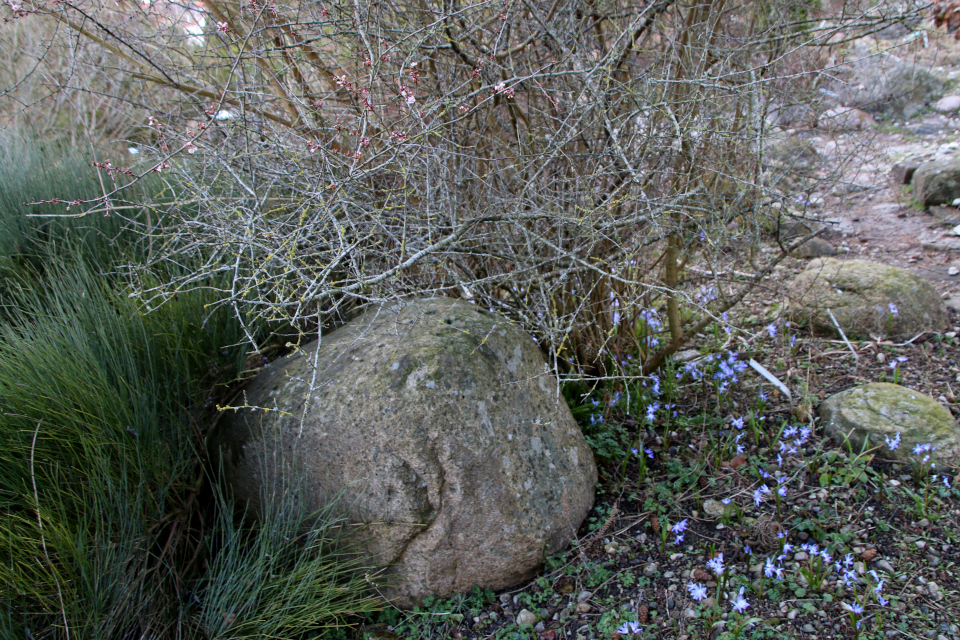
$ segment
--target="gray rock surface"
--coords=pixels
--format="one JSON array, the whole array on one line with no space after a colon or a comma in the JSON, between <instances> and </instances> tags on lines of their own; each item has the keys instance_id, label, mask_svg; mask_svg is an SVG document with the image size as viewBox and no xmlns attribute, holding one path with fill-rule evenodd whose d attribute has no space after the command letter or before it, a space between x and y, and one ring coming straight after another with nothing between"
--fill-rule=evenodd
<instances>
[{"instance_id":1,"label":"gray rock surface","mask_svg":"<svg viewBox=\"0 0 960 640\"><path fill-rule=\"evenodd\" d=\"M915 463L923 457L911 453L915 445L932 444L937 448L931 453L933 460L955 462L960 454L960 429L950 412L930 396L901 386L888 383L871 383L835 394L824 401L819 409L822 424L827 434L842 442L848 436L854 451L859 452L863 448L880 447L879 453L882 457ZM886 445L886 438L894 439L899 431L901 440L899 446L892 450Z\"/></svg>"},{"instance_id":2,"label":"gray rock surface","mask_svg":"<svg viewBox=\"0 0 960 640\"><path fill-rule=\"evenodd\" d=\"M960 161L954 160L942 160L932 162L922 163L913 174L914 195L925 206L949 204L960 196Z\"/></svg>"},{"instance_id":3,"label":"gray rock surface","mask_svg":"<svg viewBox=\"0 0 960 640\"><path fill-rule=\"evenodd\" d=\"M849 80L834 87L846 107L857 107L876 117L893 120L911 117L928 105L934 104L944 92L945 82L926 68L899 60L892 56L872 56L865 56L853 65L853 75Z\"/></svg>"},{"instance_id":4,"label":"gray rock surface","mask_svg":"<svg viewBox=\"0 0 960 640\"><path fill-rule=\"evenodd\" d=\"M832 258L811 260L806 270L800 273L789 286L787 312L799 324L810 326L816 332L835 336L837 332L828 312L830 310L849 339L870 339L871 335L898 337L912 337L923 331L938 331L947 327L947 317L939 294L924 278L906 269L859 260L842 261ZM890 310L891 302L896 310L896 315Z\"/></svg>"},{"instance_id":5,"label":"gray rock surface","mask_svg":"<svg viewBox=\"0 0 960 640\"><path fill-rule=\"evenodd\" d=\"M428 595L446 597L478 586L495 589L512 586L531 578L547 556L567 546L592 505L597 473L592 453L564 401L556 397L555 384L533 339L507 319L462 301L438 298L412 300L372 309L323 338L318 355L316 343L304 346L303 352L272 364L247 388L246 405L273 410L244 409L229 417L212 443L237 498L257 511L263 483L283 489L274 460L294 461L315 509L339 494L351 521L365 524L354 536L369 558L388 566L383 592L400 605L412 605ZM316 354L319 365L315 373L311 365ZM314 373L314 389L305 405Z\"/></svg>"}]
</instances>

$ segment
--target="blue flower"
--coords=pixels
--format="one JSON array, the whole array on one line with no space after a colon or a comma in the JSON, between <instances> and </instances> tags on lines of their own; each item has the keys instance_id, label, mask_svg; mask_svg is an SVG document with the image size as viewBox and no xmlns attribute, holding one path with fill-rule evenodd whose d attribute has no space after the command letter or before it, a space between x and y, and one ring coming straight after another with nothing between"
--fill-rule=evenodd
<instances>
[{"instance_id":1,"label":"blue flower","mask_svg":"<svg viewBox=\"0 0 960 640\"><path fill-rule=\"evenodd\" d=\"M689 593L691 598L696 601L703 601L707 596L707 591L705 586L699 583L690 582L687 586L688 593Z\"/></svg>"}]
</instances>

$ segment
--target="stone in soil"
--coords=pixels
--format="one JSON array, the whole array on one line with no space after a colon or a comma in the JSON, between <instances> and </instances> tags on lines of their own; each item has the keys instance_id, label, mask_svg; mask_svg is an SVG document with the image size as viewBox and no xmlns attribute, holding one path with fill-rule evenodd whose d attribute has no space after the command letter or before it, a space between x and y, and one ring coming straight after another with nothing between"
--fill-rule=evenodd
<instances>
[{"instance_id":1,"label":"stone in soil","mask_svg":"<svg viewBox=\"0 0 960 640\"><path fill-rule=\"evenodd\" d=\"M914 195L926 208L933 205L950 204L960 196L960 161L950 159L923 163L913 174Z\"/></svg>"},{"instance_id":2,"label":"stone in soil","mask_svg":"<svg viewBox=\"0 0 960 640\"><path fill-rule=\"evenodd\" d=\"M919 163L906 162L902 163L898 163L893 166L891 172L891 177L896 184L906 185L911 184L913 176L916 170L920 166Z\"/></svg>"},{"instance_id":3,"label":"stone in soil","mask_svg":"<svg viewBox=\"0 0 960 640\"><path fill-rule=\"evenodd\" d=\"M932 445L937 448L929 453L935 461L952 464L960 453L960 429L949 411L933 398L920 392L889 383L871 383L835 394L826 399L819 408L821 423L827 435L840 442L848 437L855 452L879 446L884 456L910 464L918 463L922 455L914 455L912 451L916 445ZM885 442L894 440L898 432L902 440L892 452Z\"/></svg>"},{"instance_id":4,"label":"stone in soil","mask_svg":"<svg viewBox=\"0 0 960 640\"><path fill-rule=\"evenodd\" d=\"M533 613L526 609L522 609L517 616L516 621L517 626L532 626L537 623L537 616Z\"/></svg>"},{"instance_id":5,"label":"stone in soil","mask_svg":"<svg viewBox=\"0 0 960 640\"><path fill-rule=\"evenodd\" d=\"M960 110L960 96L956 95L942 97L934 106L935 110L941 113L952 113Z\"/></svg>"},{"instance_id":6,"label":"stone in soil","mask_svg":"<svg viewBox=\"0 0 960 640\"><path fill-rule=\"evenodd\" d=\"M793 257L800 259L810 259L836 255L836 249L828 242L820 238L816 237L809 240L798 247L792 253Z\"/></svg>"}]
</instances>

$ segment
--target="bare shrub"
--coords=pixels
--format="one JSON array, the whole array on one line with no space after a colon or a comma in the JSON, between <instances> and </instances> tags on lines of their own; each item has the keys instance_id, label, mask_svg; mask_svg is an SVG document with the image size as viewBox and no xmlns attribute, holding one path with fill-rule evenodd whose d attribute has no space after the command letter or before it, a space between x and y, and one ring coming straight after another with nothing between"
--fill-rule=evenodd
<instances>
[{"instance_id":1,"label":"bare shrub","mask_svg":"<svg viewBox=\"0 0 960 640\"><path fill-rule=\"evenodd\" d=\"M217 292L239 317L288 321L305 331L328 325L365 303L413 293L461 296L516 318L538 339L557 368L613 376L624 352L639 350L644 374L736 303L790 250L771 256L755 251L762 233L781 224L765 201L794 195L777 192L762 163L768 111L814 93L824 47L840 33L874 30L914 14L902 6L820 8L815 3L664 0L635 4L606 0L525 1L317 3L205 0L201 36L170 16L195 5L155 4L145 9L71 0L22 19L72 27L78 41L92 41L120 60L133 80L179 94L179 101L157 103L149 119L157 170L170 174L182 198L146 231L156 235L159 260L194 265L180 278L140 293L153 303L182 290L210 286L212 276L230 273L232 285Z\"/></svg>"}]
</instances>

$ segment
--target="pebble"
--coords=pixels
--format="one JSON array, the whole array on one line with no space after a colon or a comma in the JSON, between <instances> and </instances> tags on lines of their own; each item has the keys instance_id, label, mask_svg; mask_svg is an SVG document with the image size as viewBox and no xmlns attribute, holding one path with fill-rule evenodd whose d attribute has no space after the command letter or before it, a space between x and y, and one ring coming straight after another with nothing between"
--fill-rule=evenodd
<instances>
[{"instance_id":1,"label":"pebble","mask_svg":"<svg viewBox=\"0 0 960 640\"><path fill-rule=\"evenodd\" d=\"M713 597L708 597L702 601L703 606L712 609L716 604L716 599Z\"/></svg>"},{"instance_id":2,"label":"pebble","mask_svg":"<svg viewBox=\"0 0 960 640\"><path fill-rule=\"evenodd\" d=\"M953 276L960 274L960 269L954 266L950 266L949 268L948 266L948 275Z\"/></svg>"},{"instance_id":3,"label":"pebble","mask_svg":"<svg viewBox=\"0 0 960 640\"><path fill-rule=\"evenodd\" d=\"M669 556L669 558L671 562L675 562L683 558L683 554L681 553L674 553Z\"/></svg>"},{"instance_id":4,"label":"pebble","mask_svg":"<svg viewBox=\"0 0 960 640\"><path fill-rule=\"evenodd\" d=\"M885 559L881 559L876 562L877 568L891 575L895 573L894 567Z\"/></svg>"},{"instance_id":5,"label":"pebble","mask_svg":"<svg viewBox=\"0 0 960 640\"><path fill-rule=\"evenodd\" d=\"M941 593L938 585L934 582L930 582L926 585L930 594L933 599L938 601L943 598L943 594Z\"/></svg>"},{"instance_id":6,"label":"pebble","mask_svg":"<svg viewBox=\"0 0 960 640\"><path fill-rule=\"evenodd\" d=\"M922 540L918 540L915 542L915 546L919 549L924 549L926 546L926 542Z\"/></svg>"},{"instance_id":7,"label":"pebble","mask_svg":"<svg viewBox=\"0 0 960 640\"><path fill-rule=\"evenodd\" d=\"M644 568L643 572L646 577L651 577L658 571L658 567L657 563L648 563Z\"/></svg>"},{"instance_id":8,"label":"pebble","mask_svg":"<svg viewBox=\"0 0 960 640\"><path fill-rule=\"evenodd\" d=\"M533 626L537 622L537 618L535 614L526 609L522 609L517 616L516 621L517 626Z\"/></svg>"},{"instance_id":9,"label":"pebble","mask_svg":"<svg viewBox=\"0 0 960 640\"><path fill-rule=\"evenodd\" d=\"M643 544L647 542L647 535L646 533L642 533L639 535L635 537L637 538L635 538L639 543Z\"/></svg>"},{"instance_id":10,"label":"pebble","mask_svg":"<svg viewBox=\"0 0 960 640\"><path fill-rule=\"evenodd\" d=\"M798 536L801 541L805 541L808 540L809 536L808 532L803 531L798 534Z\"/></svg>"},{"instance_id":11,"label":"pebble","mask_svg":"<svg viewBox=\"0 0 960 640\"><path fill-rule=\"evenodd\" d=\"M589 613L592 608L587 602L581 602L577 604L576 609L578 613Z\"/></svg>"},{"instance_id":12,"label":"pebble","mask_svg":"<svg viewBox=\"0 0 960 640\"><path fill-rule=\"evenodd\" d=\"M814 628L810 623L803 625L802 630L802 631L806 633L813 634L816 632Z\"/></svg>"},{"instance_id":13,"label":"pebble","mask_svg":"<svg viewBox=\"0 0 960 640\"><path fill-rule=\"evenodd\" d=\"M919 527L924 528L926 528L930 526L930 522L928 519L924 518L925 519L922 519L917 523Z\"/></svg>"},{"instance_id":14,"label":"pebble","mask_svg":"<svg viewBox=\"0 0 960 640\"><path fill-rule=\"evenodd\" d=\"M615 542L610 543L605 545L604 549L607 554L616 554L620 546Z\"/></svg>"},{"instance_id":15,"label":"pebble","mask_svg":"<svg viewBox=\"0 0 960 640\"><path fill-rule=\"evenodd\" d=\"M671 579L675 577L675 573L671 571L670 571L663 573L663 577L667 579Z\"/></svg>"},{"instance_id":16,"label":"pebble","mask_svg":"<svg viewBox=\"0 0 960 640\"><path fill-rule=\"evenodd\" d=\"M794 561L801 562L801 561L805 561L809 559L809 555L805 552L801 551L794 554Z\"/></svg>"},{"instance_id":17,"label":"pebble","mask_svg":"<svg viewBox=\"0 0 960 640\"><path fill-rule=\"evenodd\" d=\"M539 622L534 626L534 631L538 634L540 634L544 632L546 627L544 622Z\"/></svg>"},{"instance_id":18,"label":"pebble","mask_svg":"<svg viewBox=\"0 0 960 640\"><path fill-rule=\"evenodd\" d=\"M667 598L667 608L672 610L675 606L675 600L672 596Z\"/></svg>"},{"instance_id":19,"label":"pebble","mask_svg":"<svg viewBox=\"0 0 960 640\"><path fill-rule=\"evenodd\" d=\"M592 592L587 591L583 591L578 594L577 599L578 602L582 602L587 600L591 598L593 594L592 593Z\"/></svg>"},{"instance_id":20,"label":"pebble","mask_svg":"<svg viewBox=\"0 0 960 640\"><path fill-rule=\"evenodd\" d=\"M932 554L928 553L925 557L927 561L931 566L936 567L940 565L940 559L936 556Z\"/></svg>"},{"instance_id":21,"label":"pebble","mask_svg":"<svg viewBox=\"0 0 960 640\"><path fill-rule=\"evenodd\" d=\"M505 593L499 596L499 601L502 606L508 606L512 601L512 595Z\"/></svg>"},{"instance_id":22,"label":"pebble","mask_svg":"<svg viewBox=\"0 0 960 640\"><path fill-rule=\"evenodd\" d=\"M683 611L682 617L689 619L694 619L699 617L699 613L692 608L688 608Z\"/></svg>"}]
</instances>

